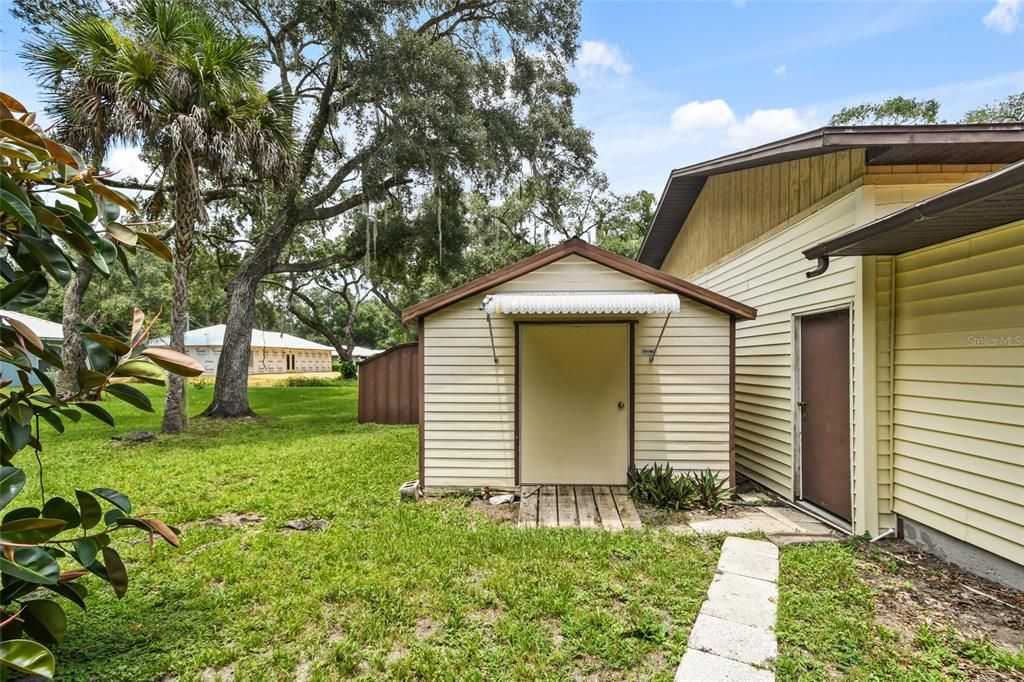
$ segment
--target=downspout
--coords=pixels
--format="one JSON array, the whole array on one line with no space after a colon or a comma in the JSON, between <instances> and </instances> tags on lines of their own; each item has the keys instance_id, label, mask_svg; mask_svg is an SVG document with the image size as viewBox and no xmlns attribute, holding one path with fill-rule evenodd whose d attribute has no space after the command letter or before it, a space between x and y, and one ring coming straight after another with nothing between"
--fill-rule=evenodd
<instances>
[{"instance_id":1,"label":"downspout","mask_svg":"<svg viewBox=\"0 0 1024 682\"><path fill-rule=\"evenodd\" d=\"M889 513L894 514L895 442L895 380L896 356L895 341L896 301L897 259L895 255L891 257L890 277L889 344L889 432L888 436L889 444L889 502L890 506Z\"/></svg>"},{"instance_id":2,"label":"downspout","mask_svg":"<svg viewBox=\"0 0 1024 682\"><path fill-rule=\"evenodd\" d=\"M880 534L874 537L869 540L870 543L874 543L896 533L896 528L889 528Z\"/></svg>"},{"instance_id":3,"label":"downspout","mask_svg":"<svg viewBox=\"0 0 1024 682\"><path fill-rule=\"evenodd\" d=\"M809 272L805 273L807 278L811 278L819 276L825 273L829 266L829 256L817 256L817 264L815 268Z\"/></svg>"}]
</instances>

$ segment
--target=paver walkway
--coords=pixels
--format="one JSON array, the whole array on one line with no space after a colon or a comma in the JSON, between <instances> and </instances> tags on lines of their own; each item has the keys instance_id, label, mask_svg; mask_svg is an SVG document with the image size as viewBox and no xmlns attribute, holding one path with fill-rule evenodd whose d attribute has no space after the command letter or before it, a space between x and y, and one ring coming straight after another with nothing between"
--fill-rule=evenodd
<instances>
[{"instance_id":1,"label":"paver walkway","mask_svg":"<svg viewBox=\"0 0 1024 682\"><path fill-rule=\"evenodd\" d=\"M551 485L522 485L518 526L523 527L568 527L601 528L608 530L639 529L642 524L636 508L625 486Z\"/></svg>"},{"instance_id":2,"label":"paver walkway","mask_svg":"<svg viewBox=\"0 0 1024 682\"><path fill-rule=\"evenodd\" d=\"M764 533L770 541L779 546L796 543L842 540L842 535L806 513L784 506L766 506L735 506L727 517L688 521L688 527L700 534L741 534Z\"/></svg>"},{"instance_id":3,"label":"paver walkway","mask_svg":"<svg viewBox=\"0 0 1024 682\"><path fill-rule=\"evenodd\" d=\"M715 576L690 635L688 647L676 672L675 682L771 682L776 678L772 671L777 653L777 643L774 630L778 592L777 584L779 568L778 549L772 542L734 537L725 540Z\"/></svg>"}]
</instances>

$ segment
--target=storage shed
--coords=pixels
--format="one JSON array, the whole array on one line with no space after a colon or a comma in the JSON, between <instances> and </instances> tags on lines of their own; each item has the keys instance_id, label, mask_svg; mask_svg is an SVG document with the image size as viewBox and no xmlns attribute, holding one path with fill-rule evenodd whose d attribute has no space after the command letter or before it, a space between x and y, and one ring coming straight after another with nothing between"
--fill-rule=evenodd
<instances>
[{"instance_id":1,"label":"storage shed","mask_svg":"<svg viewBox=\"0 0 1024 682\"><path fill-rule=\"evenodd\" d=\"M625 484L630 467L666 462L681 471L710 469L733 479L734 359L734 326L737 319L754 319L755 309L574 238L517 263L404 310L403 322L418 321L420 345L420 482L427 493L483 488L510 489L526 484Z\"/></svg>"}]
</instances>

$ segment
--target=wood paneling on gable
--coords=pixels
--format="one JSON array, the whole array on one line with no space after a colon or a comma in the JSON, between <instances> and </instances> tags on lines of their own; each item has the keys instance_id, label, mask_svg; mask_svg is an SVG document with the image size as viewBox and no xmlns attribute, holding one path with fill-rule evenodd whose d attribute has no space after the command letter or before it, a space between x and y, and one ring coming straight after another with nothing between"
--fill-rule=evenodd
<instances>
[{"instance_id":1,"label":"wood paneling on gable","mask_svg":"<svg viewBox=\"0 0 1024 682\"><path fill-rule=\"evenodd\" d=\"M692 209L662 267L664 271L686 278L702 271L857 179L865 174L865 150L848 150L717 175L710 177Z\"/></svg>"}]
</instances>

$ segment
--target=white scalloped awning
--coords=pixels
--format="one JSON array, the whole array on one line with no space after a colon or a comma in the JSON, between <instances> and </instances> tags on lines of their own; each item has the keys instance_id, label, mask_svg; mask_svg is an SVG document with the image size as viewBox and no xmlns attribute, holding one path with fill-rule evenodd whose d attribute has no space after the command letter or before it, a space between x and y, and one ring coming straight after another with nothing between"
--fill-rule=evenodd
<instances>
[{"instance_id":1,"label":"white scalloped awning","mask_svg":"<svg viewBox=\"0 0 1024 682\"><path fill-rule=\"evenodd\" d=\"M540 293L501 293L485 297L482 308L488 314L505 314L509 315L530 314L661 314L677 313L680 309L679 295L673 294L643 293L585 293L563 292L544 292Z\"/></svg>"}]
</instances>

